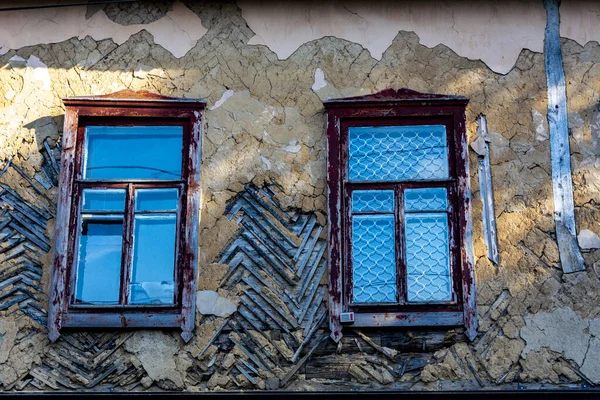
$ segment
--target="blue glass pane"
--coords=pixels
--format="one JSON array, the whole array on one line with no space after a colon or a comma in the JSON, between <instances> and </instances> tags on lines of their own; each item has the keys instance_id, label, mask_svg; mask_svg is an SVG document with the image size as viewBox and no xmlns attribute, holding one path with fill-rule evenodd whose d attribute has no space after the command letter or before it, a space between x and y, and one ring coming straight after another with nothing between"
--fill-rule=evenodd
<instances>
[{"instance_id":1,"label":"blue glass pane","mask_svg":"<svg viewBox=\"0 0 600 400\"><path fill-rule=\"evenodd\" d=\"M443 210L447 210L447 190L444 188L424 188L420 189L406 189L404 193L405 211L422 211L426 210L430 211Z\"/></svg>"},{"instance_id":2,"label":"blue glass pane","mask_svg":"<svg viewBox=\"0 0 600 400\"><path fill-rule=\"evenodd\" d=\"M136 215L134 225L134 250L130 289L130 304L174 304L174 276L176 233L176 214L171 215Z\"/></svg>"},{"instance_id":3,"label":"blue glass pane","mask_svg":"<svg viewBox=\"0 0 600 400\"><path fill-rule=\"evenodd\" d=\"M349 178L353 181L393 181L408 180L441 179L448 177L448 159L446 143L446 131L444 125L420 125L412 126L349 127Z\"/></svg>"},{"instance_id":4,"label":"blue glass pane","mask_svg":"<svg viewBox=\"0 0 600 400\"><path fill-rule=\"evenodd\" d=\"M396 302L396 263L395 250L394 215L355 215L352 221L352 255L353 277L353 303L377 303Z\"/></svg>"},{"instance_id":5,"label":"blue glass pane","mask_svg":"<svg viewBox=\"0 0 600 400\"><path fill-rule=\"evenodd\" d=\"M76 284L76 303L103 304L118 304L119 298L123 220L122 216L84 216L79 240L78 262Z\"/></svg>"},{"instance_id":6,"label":"blue glass pane","mask_svg":"<svg viewBox=\"0 0 600 400\"><path fill-rule=\"evenodd\" d=\"M135 205L136 211L148 211L152 210L157 211L177 211L178 195L178 189L138 189L135 193Z\"/></svg>"},{"instance_id":7,"label":"blue glass pane","mask_svg":"<svg viewBox=\"0 0 600 400\"><path fill-rule=\"evenodd\" d=\"M407 289L408 301L417 302L447 301L451 299L452 294L450 273L449 250L448 218L446 213L419 213L419 214L405 214L406 257L407 271Z\"/></svg>"},{"instance_id":8,"label":"blue glass pane","mask_svg":"<svg viewBox=\"0 0 600 400\"><path fill-rule=\"evenodd\" d=\"M182 149L182 139L183 131L181 126L139 126L135 127L115 126L87 126L86 131L86 154L84 172L84 179L103 179L107 180L120 179L172 180L181 179Z\"/></svg>"},{"instance_id":9,"label":"blue glass pane","mask_svg":"<svg viewBox=\"0 0 600 400\"><path fill-rule=\"evenodd\" d=\"M83 202L82 209L85 211L112 211L123 212L125 207L125 197L126 193L125 189L83 189Z\"/></svg>"},{"instance_id":10,"label":"blue glass pane","mask_svg":"<svg viewBox=\"0 0 600 400\"><path fill-rule=\"evenodd\" d=\"M394 208L394 190L361 190L352 192L352 211L355 212L375 211L384 212L393 212Z\"/></svg>"}]
</instances>

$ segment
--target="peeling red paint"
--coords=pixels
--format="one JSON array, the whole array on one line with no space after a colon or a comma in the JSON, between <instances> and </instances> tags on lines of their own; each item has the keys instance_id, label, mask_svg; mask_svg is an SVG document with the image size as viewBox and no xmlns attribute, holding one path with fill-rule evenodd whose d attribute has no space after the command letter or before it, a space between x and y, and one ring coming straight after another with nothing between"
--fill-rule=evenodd
<instances>
[{"instance_id":1,"label":"peeling red paint","mask_svg":"<svg viewBox=\"0 0 600 400\"><path fill-rule=\"evenodd\" d=\"M329 259L330 327L335 341L342 337L339 316L341 312L354 311L356 315L355 326L377 326L414 324L435 326L464 325L469 329L476 325L473 272L473 262L467 255L471 239L468 233L470 218L470 200L468 166L468 151L466 151L465 110L468 99L460 96L456 96L421 93L406 89L387 89L371 95L324 101L328 120L328 158L327 163L329 198ZM389 183L367 184L350 183L346 177L347 146L345 142L348 126L359 125L367 126L378 125L431 123L432 119L445 125L448 133L448 144L450 181L439 183L427 182L425 186L441 186L447 188L450 199L450 244L453 248L451 265L454 297L452 301L442 304L408 304L401 294L396 305L388 306L365 306L352 304L352 281L350 253L349 212L347 201L354 187L384 188L396 190L397 195L405 187L420 186L416 183ZM404 267L398 265L398 292L404 293ZM397 224L401 224L400 211L396 210ZM403 230L397 227L400 237Z\"/></svg>"},{"instance_id":2,"label":"peeling red paint","mask_svg":"<svg viewBox=\"0 0 600 400\"><path fill-rule=\"evenodd\" d=\"M50 340L57 340L61 327L181 327L185 341L189 341L194 324L195 302L195 280L197 264L199 214L201 113L205 106L203 101L188 99L177 99L142 91L138 92L126 90L112 95L68 98L63 100L66 106L61 175L59 183L59 197L56 230L55 250L52 274L50 307L48 324ZM121 125L168 124L182 125L184 133L183 176L182 181L159 181L136 183L124 181L98 182L81 181L84 133L86 124L99 123ZM119 301L119 306L96 308L73 304L72 296L75 276L73 240L77 235L80 188L86 185L94 187L119 187L127 189L126 217L122 264L123 265ZM174 187L187 195L180 197L178 217L177 250L175 272L175 305L163 307L142 307L128 304L127 282L129 278L132 253L133 222L134 202L133 190L138 187Z\"/></svg>"}]
</instances>

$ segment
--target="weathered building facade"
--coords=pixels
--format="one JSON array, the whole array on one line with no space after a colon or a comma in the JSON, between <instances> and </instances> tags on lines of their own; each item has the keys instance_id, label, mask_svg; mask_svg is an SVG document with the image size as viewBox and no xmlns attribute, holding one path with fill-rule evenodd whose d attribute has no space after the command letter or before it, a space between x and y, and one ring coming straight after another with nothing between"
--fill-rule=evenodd
<instances>
[{"instance_id":1,"label":"weathered building facade","mask_svg":"<svg viewBox=\"0 0 600 400\"><path fill-rule=\"evenodd\" d=\"M589 388L600 383L600 5L593 1L490 1L322 2L184 1L149 1L0 12L0 370L0 384L3 391L148 390L395 390ZM51 298L57 275L55 238L70 240L55 227L69 223L56 218L65 157L74 144L64 138L70 127L64 103L74 105L125 90L112 98L140 96L141 90L178 99L195 99L201 117L198 191L192 179L186 189L198 195L187 215L199 215L186 226L190 244L197 240L193 302L194 322L182 338L180 326L156 329L67 323L58 332ZM464 124L446 152L465 162L450 166L446 190L459 192L447 212L457 214L457 265L470 265L474 282L459 274L453 290L458 293L474 292L457 303L474 315L442 324L440 314L430 313L427 322L362 326L338 322L347 305L333 301L332 236L347 222L332 223L332 210L340 212L341 203L331 202L332 117L336 99L372 95L385 90L378 118L414 118L397 111L406 95L426 108L441 99L461 103ZM409 189L394 186L396 195ZM425 93L445 95L434 100ZM156 95L155 101L172 101Z\"/></svg>"}]
</instances>

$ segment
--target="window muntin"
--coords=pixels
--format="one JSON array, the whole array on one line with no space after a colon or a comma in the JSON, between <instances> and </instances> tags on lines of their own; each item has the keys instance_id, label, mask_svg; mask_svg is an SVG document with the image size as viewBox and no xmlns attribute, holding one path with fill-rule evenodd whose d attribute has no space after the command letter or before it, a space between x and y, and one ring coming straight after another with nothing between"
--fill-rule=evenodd
<instances>
[{"instance_id":1,"label":"window muntin","mask_svg":"<svg viewBox=\"0 0 600 400\"><path fill-rule=\"evenodd\" d=\"M343 127L347 158L343 166L346 219L346 249L344 273L349 284L345 288L346 303L349 310L359 311L363 309L400 310L416 310L431 306L457 308L460 304L460 276L454 268L459 250L456 244L456 213L450 205L456 189L456 181L452 176L454 169L452 159L453 138L446 133L452 129L448 120L432 119L399 119L379 120L376 125L366 121L346 122Z\"/></svg>"}]
</instances>

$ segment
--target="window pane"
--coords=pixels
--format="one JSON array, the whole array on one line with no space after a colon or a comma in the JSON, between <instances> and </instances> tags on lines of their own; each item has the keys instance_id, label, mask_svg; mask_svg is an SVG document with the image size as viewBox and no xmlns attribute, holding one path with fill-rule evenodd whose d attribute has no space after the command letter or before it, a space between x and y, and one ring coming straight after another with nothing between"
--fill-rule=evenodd
<instances>
[{"instance_id":1,"label":"window pane","mask_svg":"<svg viewBox=\"0 0 600 400\"><path fill-rule=\"evenodd\" d=\"M353 181L390 181L436 179L448 178L448 159L446 143L446 131L444 125L419 125L412 126L349 127L349 178Z\"/></svg>"},{"instance_id":2,"label":"window pane","mask_svg":"<svg viewBox=\"0 0 600 400\"><path fill-rule=\"evenodd\" d=\"M352 211L355 212L375 211L384 212L393 212L394 208L394 191L390 190L361 190L352 192Z\"/></svg>"},{"instance_id":3,"label":"window pane","mask_svg":"<svg viewBox=\"0 0 600 400\"><path fill-rule=\"evenodd\" d=\"M85 211L114 211L123 212L125 207L125 199L126 191L123 189L83 189L83 202L82 209Z\"/></svg>"},{"instance_id":4,"label":"window pane","mask_svg":"<svg viewBox=\"0 0 600 400\"><path fill-rule=\"evenodd\" d=\"M176 215L172 215L136 215L134 225L134 250L132 272L130 287L130 304L174 304L174 271L176 236Z\"/></svg>"},{"instance_id":5,"label":"window pane","mask_svg":"<svg viewBox=\"0 0 600 400\"><path fill-rule=\"evenodd\" d=\"M404 193L405 211L420 211L427 210L432 211L443 210L447 210L447 192L445 188L424 188L420 189L406 189Z\"/></svg>"},{"instance_id":6,"label":"window pane","mask_svg":"<svg viewBox=\"0 0 600 400\"><path fill-rule=\"evenodd\" d=\"M408 301L415 302L447 301L451 299L451 285L449 255L449 245L448 222L446 213L419 213L419 214L405 214L406 257L407 273Z\"/></svg>"},{"instance_id":7,"label":"window pane","mask_svg":"<svg viewBox=\"0 0 600 400\"><path fill-rule=\"evenodd\" d=\"M87 126L86 131L86 151L84 173L84 179L134 179L157 180L175 180L181 178L182 151L182 140L183 130L181 126L138 126L134 127L116 126Z\"/></svg>"},{"instance_id":8,"label":"window pane","mask_svg":"<svg viewBox=\"0 0 600 400\"><path fill-rule=\"evenodd\" d=\"M118 304L119 300L123 222L122 216L95 216L83 215L82 220L82 226L79 241L78 263L76 285L76 303L105 304Z\"/></svg>"},{"instance_id":9,"label":"window pane","mask_svg":"<svg viewBox=\"0 0 600 400\"><path fill-rule=\"evenodd\" d=\"M178 195L178 189L137 189L135 195L135 203L136 211L177 211Z\"/></svg>"},{"instance_id":10,"label":"window pane","mask_svg":"<svg viewBox=\"0 0 600 400\"><path fill-rule=\"evenodd\" d=\"M396 302L396 268L394 224L394 215L355 215L352 222L352 255L353 277L353 302L358 303L377 303Z\"/></svg>"}]
</instances>

